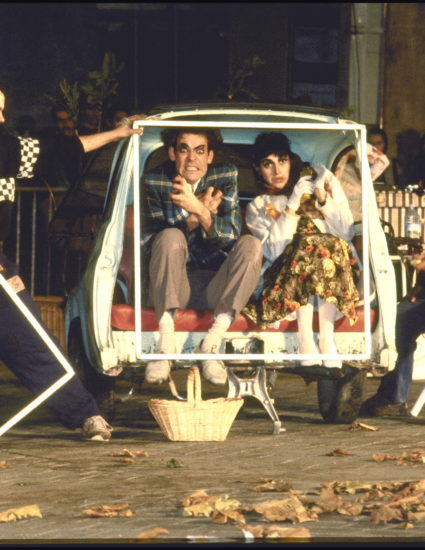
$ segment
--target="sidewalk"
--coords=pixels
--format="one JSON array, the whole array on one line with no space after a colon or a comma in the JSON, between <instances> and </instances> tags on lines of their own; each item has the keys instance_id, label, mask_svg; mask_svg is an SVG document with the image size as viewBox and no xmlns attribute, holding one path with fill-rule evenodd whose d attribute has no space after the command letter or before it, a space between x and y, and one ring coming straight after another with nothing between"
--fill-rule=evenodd
<instances>
[{"instance_id":1,"label":"sidewalk","mask_svg":"<svg viewBox=\"0 0 425 550\"><path fill-rule=\"evenodd\" d=\"M371 524L371 510L364 506L362 514L350 516L334 511L320 514L315 521L306 521L301 514L293 521L266 520L251 508L261 502L296 497L307 506L308 499L317 500L323 483L350 481L379 484L382 495L390 483L425 480L425 464L408 462L398 465L394 459L376 463L371 457L375 454L396 456L418 449L425 451L425 409L415 418L357 419L379 430L350 431L348 425L325 425L318 411L315 382L307 386L298 376L280 374L274 391L275 405L287 432L272 436L273 424L259 403L247 397L225 442L170 442L164 437L147 409L147 398L152 397L171 398L167 386L151 387L145 385L130 399L117 405L113 436L109 443L83 442L79 431L70 431L62 427L45 406L41 406L0 438L0 514L6 510L36 504L42 516L0 523L0 543L4 545L14 543L167 543L206 542L237 543L249 542L237 522L215 523L211 517L185 516L181 500L202 488L209 495L238 500L247 524L257 526L265 534L272 524L282 528L299 529L297 539L281 539L286 542L296 540L306 542L394 542L411 543L425 540L425 521L395 520ZM31 395L1 366L0 371L0 420L2 424L31 400ZM84 517L82 511L105 505L121 505L123 517ZM204 382L203 398L223 396L223 390ZM164 529L152 540L137 538L142 532L156 528ZM257 490L266 480L277 482L279 491ZM178 371L174 377L182 394L185 387L185 372ZM411 406L425 383L414 382L410 398ZM367 397L377 388L378 380L367 379ZM341 494L342 501L352 503L359 495ZM124 393L130 388L121 381L117 388ZM338 448L341 455L327 456ZM271 543L277 539L262 539Z\"/></svg>"}]
</instances>

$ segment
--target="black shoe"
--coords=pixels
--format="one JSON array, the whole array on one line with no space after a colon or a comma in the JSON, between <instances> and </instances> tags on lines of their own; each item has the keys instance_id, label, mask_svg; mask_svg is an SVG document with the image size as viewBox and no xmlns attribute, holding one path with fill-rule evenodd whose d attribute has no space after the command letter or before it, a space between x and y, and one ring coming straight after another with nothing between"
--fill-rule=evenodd
<instances>
[{"instance_id":1,"label":"black shoe","mask_svg":"<svg viewBox=\"0 0 425 550\"><path fill-rule=\"evenodd\" d=\"M371 397L362 403L360 409L359 416L366 417L400 416L408 416L409 414L407 403L392 403L378 394L376 394Z\"/></svg>"}]
</instances>

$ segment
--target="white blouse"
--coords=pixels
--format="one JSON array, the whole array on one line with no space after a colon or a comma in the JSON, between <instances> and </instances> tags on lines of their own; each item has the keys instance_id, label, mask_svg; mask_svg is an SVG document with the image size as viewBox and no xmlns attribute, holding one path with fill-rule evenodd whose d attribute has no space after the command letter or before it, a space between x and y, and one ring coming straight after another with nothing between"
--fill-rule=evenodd
<instances>
[{"instance_id":1,"label":"white blouse","mask_svg":"<svg viewBox=\"0 0 425 550\"><path fill-rule=\"evenodd\" d=\"M288 197L281 195L274 195L264 194L258 196L249 203L246 212L246 224L253 235L260 239L263 245L263 252L265 259L263 273L281 253L293 238L300 216L285 213ZM328 192L326 203L321 207L317 202L317 208L322 212L324 220L316 218L312 220L320 231L330 233L349 242L354 237L353 218L347 198L338 179L333 175L330 182L331 195ZM268 213L272 207L281 213L277 221Z\"/></svg>"}]
</instances>

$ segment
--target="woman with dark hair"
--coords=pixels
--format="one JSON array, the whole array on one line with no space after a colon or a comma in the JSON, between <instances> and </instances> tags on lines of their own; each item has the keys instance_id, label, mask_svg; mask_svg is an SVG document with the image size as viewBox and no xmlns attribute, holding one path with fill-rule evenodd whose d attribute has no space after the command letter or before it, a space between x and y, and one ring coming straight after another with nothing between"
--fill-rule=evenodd
<instances>
[{"instance_id":1,"label":"woman with dark hair","mask_svg":"<svg viewBox=\"0 0 425 550\"><path fill-rule=\"evenodd\" d=\"M353 278L353 271L356 261L348 242L353 238L353 219L345 193L336 177L320 163L313 168L305 168L301 158L291 151L289 140L283 133L261 133L255 142L253 160L258 183L263 192L248 205L246 215L247 226L253 235L262 240L264 259L262 289L242 312L261 328L265 328L295 313L298 324L298 345L300 354L319 354L314 338L313 327L314 296L318 296L319 330L319 348L321 354L336 354L337 350L334 339L334 322L338 315L346 315L353 325L357 319L355 304L359 297ZM328 367L341 367L341 360L327 360L322 363ZM307 360L300 363L305 366L317 364L317 360Z\"/></svg>"},{"instance_id":2,"label":"woman with dark hair","mask_svg":"<svg viewBox=\"0 0 425 550\"><path fill-rule=\"evenodd\" d=\"M369 128L367 141L375 148L375 153L381 153L385 156L386 166L374 177L372 172L372 177L374 184L376 190L390 190L395 189L394 170L393 164L387 156L388 144L388 138L385 131L377 126Z\"/></svg>"}]
</instances>

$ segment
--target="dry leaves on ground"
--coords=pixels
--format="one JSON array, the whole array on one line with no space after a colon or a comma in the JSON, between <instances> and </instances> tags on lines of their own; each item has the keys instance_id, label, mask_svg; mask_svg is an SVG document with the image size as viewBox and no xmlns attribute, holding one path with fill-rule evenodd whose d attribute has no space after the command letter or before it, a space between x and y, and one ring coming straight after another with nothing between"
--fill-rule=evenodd
<instances>
[{"instance_id":1,"label":"dry leaves on ground","mask_svg":"<svg viewBox=\"0 0 425 550\"><path fill-rule=\"evenodd\" d=\"M183 516L206 517L211 517L215 523L226 523L230 520L242 523L245 523L245 519L242 513L241 503L234 499L230 499L227 494L223 497L210 495L203 490L199 490L186 497L181 499L180 503L183 508Z\"/></svg>"},{"instance_id":2,"label":"dry leaves on ground","mask_svg":"<svg viewBox=\"0 0 425 550\"><path fill-rule=\"evenodd\" d=\"M327 454L326 452L324 456L353 456L352 453L349 452L343 449L337 448Z\"/></svg>"},{"instance_id":3,"label":"dry leaves on ground","mask_svg":"<svg viewBox=\"0 0 425 550\"><path fill-rule=\"evenodd\" d=\"M311 536L309 529L305 528L289 528L276 525L244 525L246 526L240 527L246 539L259 538L269 538L292 539L309 539Z\"/></svg>"},{"instance_id":4,"label":"dry leaves on ground","mask_svg":"<svg viewBox=\"0 0 425 550\"><path fill-rule=\"evenodd\" d=\"M404 529L413 528L415 523L425 522L425 479L410 482L376 483L365 483L358 481L335 481L323 484L320 490L296 491L286 484L287 494L286 498L268 500L248 506L243 505L235 499L210 495L203 490L196 491L180 501L185 516L208 517L216 523L233 523L242 530L246 539L261 538L306 538L310 536L308 530L296 529L291 531L277 525L256 525L247 522L245 514L260 514L264 522L281 522L302 523L320 520L320 515L336 513L349 517L369 516L371 525L377 525L397 522ZM256 486L255 490L274 490L281 482L266 478L263 485Z\"/></svg>"},{"instance_id":5,"label":"dry leaves on ground","mask_svg":"<svg viewBox=\"0 0 425 550\"><path fill-rule=\"evenodd\" d=\"M354 422L348 427L349 431L359 431L364 430L375 431L379 431L379 428L374 426L369 425L361 422Z\"/></svg>"},{"instance_id":6,"label":"dry leaves on ground","mask_svg":"<svg viewBox=\"0 0 425 550\"><path fill-rule=\"evenodd\" d=\"M95 506L91 508L83 510L82 516L87 517L93 518L104 517L132 517L133 513L131 509L129 509L129 503L120 504L104 505Z\"/></svg>"},{"instance_id":7,"label":"dry leaves on ground","mask_svg":"<svg viewBox=\"0 0 425 550\"><path fill-rule=\"evenodd\" d=\"M160 527L156 527L144 531L140 533L135 537L138 539L151 539L163 534L168 534L169 532L168 530Z\"/></svg>"},{"instance_id":8,"label":"dry leaves on ground","mask_svg":"<svg viewBox=\"0 0 425 550\"><path fill-rule=\"evenodd\" d=\"M256 486L254 489L255 491L266 492L290 492L293 488L291 483L284 480L262 479L260 479L261 484Z\"/></svg>"},{"instance_id":9,"label":"dry leaves on ground","mask_svg":"<svg viewBox=\"0 0 425 550\"><path fill-rule=\"evenodd\" d=\"M14 522L18 520L27 518L32 517L42 518L42 515L38 505L29 505L23 507L13 508L0 512L0 522Z\"/></svg>"},{"instance_id":10,"label":"dry leaves on ground","mask_svg":"<svg viewBox=\"0 0 425 550\"><path fill-rule=\"evenodd\" d=\"M405 465L410 462L410 463L414 463L425 464L425 451L420 449L419 449L407 452L403 452L400 456L393 456L386 453L382 454L376 454L372 455L372 459L376 462L395 461L397 465Z\"/></svg>"},{"instance_id":11,"label":"dry leaves on ground","mask_svg":"<svg viewBox=\"0 0 425 550\"><path fill-rule=\"evenodd\" d=\"M109 452L109 455L112 456L125 457L129 457L134 458L140 456L144 457L148 457L149 455L147 451L143 450L130 450L125 448L121 451L113 451Z\"/></svg>"},{"instance_id":12,"label":"dry leaves on ground","mask_svg":"<svg viewBox=\"0 0 425 550\"><path fill-rule=\"evenodd\" d=\"M285 499L280 499L265 501L253 506L255 512L262 515L267 521L290 521L293 523L300 523L310 521L317 521L317 513L308 510L297 496L292 496Z\"/></svg>"}]
</instances>

